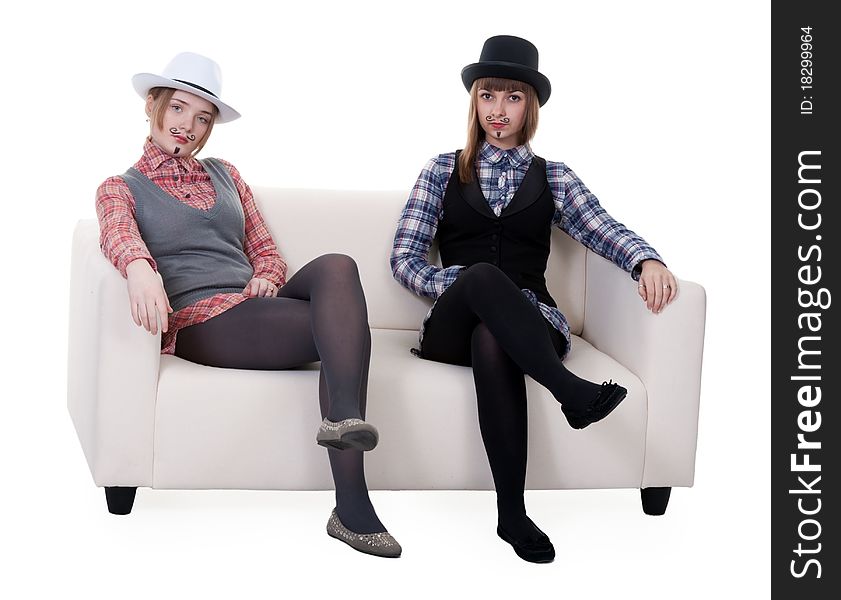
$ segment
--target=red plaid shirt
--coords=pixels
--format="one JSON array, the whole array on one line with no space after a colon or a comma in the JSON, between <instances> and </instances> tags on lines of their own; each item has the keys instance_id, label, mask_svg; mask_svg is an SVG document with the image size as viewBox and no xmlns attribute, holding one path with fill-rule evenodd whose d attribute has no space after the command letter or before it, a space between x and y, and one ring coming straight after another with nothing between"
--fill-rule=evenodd
<instances>
[{"instance_id":1,"label":"red plaid shirt","mask_svg":"<svg viewBox=\"0 0 841 600\"><path fill-rule=\"evenodd\" d=\"M108 178L98 189L96 196L96 209L100 227L100 244L104 254L126 278L126 265L137 259L146 259L155 271L158 267L141 237L135 218L135 201L127 185L120 175ZM197 160L191 157L175 158L167 154L147 138L142 156L134 167L171 196L192 207L208 211L215 203L215 191L209 175ZM287 268L285 261L281 258L258 210L251 191L234 166L227 162L221 161L229 171L236 185L243 207L245 222L244 251L254 269L253 277L266 279L279 287L285 284ZM170 315L168 332L162 335L162 353L174 354L177 330L203 322L235 306L248 298L240 293L225 293L203 299Z\"/></svg>"}]
</instances>

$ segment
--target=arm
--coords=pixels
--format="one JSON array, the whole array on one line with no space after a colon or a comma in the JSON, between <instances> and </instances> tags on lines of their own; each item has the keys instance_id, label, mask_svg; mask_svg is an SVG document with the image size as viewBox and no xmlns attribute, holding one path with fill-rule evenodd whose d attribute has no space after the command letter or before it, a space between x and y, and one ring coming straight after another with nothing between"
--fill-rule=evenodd
<instances>
[{"instance_id":1,"label":"arm","mask_svg":"<svg viewBox=\"0 0 841 600\"><path fill-rule=\"evenodd\" d=\"M589 249L612 262L631 275L639 284L637 291L649 310L658 314L675 298L677 291L677 282L672 273L668 270L659 254L642 238L609 215L601 206L597 198L584 184L571 169L562 163L547 163L547 175L555 200L556 208L553 223Z\"/></svg>"},{"instance_id":2,"label":"arm","mask_svg":"<svg viewBox=\"0 0 841 600\"><path fill-rule=\"evenodd\" d=\"M257 296L274 295L277 289L286 283L287 264L280 255L262 216L257 207L251 190L235 167L226 161L218 160L227 168L237 188L242 203L245 225L244 252L254 268L253 278L245 289L248 296Z\"/></svg>"},{"instance_id":3,"label":"arm","mask_svg":"<svg viewBox=\"0 0 841 600\"><path fill-rule=\"evenodd\" d=\"M135 201L125 182L119 177L108 178L98 189L96 196L96 209L100 227L100 246L102 251L127 281L131 315L136 325L142 326L153 335L157 334L159 321L163 332L168 330L168 314L173 312L159 276L156 271L156 264L141 237L135 218Z\"/></svg>"},{"instance_id":4,"label":"arm","mask_svg":"<svg viewBox=\"0 0 841 600\"><path fill-rule=\"evenodd\" d=\"M390 259L393 276L401 284L421 296L437 298L455 281L463 267L456 265L445 268L438 267L429 263L429 251L435 236L442 213L443 196L446 189L446 181L441 181L444 177L448 178L453 168L441 163L449 157L449 162L455 164L451 155L443 155L437 159L432 159L425 166L411 192L408 200L399 220Z\"/></svg>"},{"instance_id":5,"label":"arm","mask_svg":"<svg viewBox=\"0 0 841 600\"><path fill-rule=\"evenodd\" d=\"M596 196L592 193L569 167L562 163L552 163L547 161L547 176L555 201L556 208L553 223L589 249L612 262L631 275L634 280L639 280L643 267L642 262L651 259L664 263L659 254L642 238L611 217L601 206Z\"/></svg>"},{"instance_id":6,"label":"arm","mask_svg":"<svg viewBox=\"0 0 841 600\"><path fill-rule=\"evenodd\" d=\"M128 187L120 177L111 177L101 184L96 193L96 211L99 223L99 241L103 254L117 269L123 277L127 278L127 265L138 259L145 259L156 272L156 264L142 239L135 218L135 201Z\"/></svg>"}]
</instances>

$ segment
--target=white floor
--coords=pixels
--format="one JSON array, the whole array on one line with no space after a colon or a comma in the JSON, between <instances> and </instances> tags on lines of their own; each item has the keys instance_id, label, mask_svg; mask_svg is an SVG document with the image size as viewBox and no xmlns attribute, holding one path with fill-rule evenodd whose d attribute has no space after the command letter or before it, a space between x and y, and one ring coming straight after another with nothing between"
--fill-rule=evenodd
<instances>
[{"instance_id":1,"label":"white floor","mask_svg":"<svg viewBox=\"0 0 841 600\"><path fill-rule=\"evenodd\" d=\"M707 598L714 593L723 598L769 598L767 513L763 490L742 489L742 510L731 512L726 490L709 486L675 489L665 517L644 516L636 490L545 491L527 493L527 505L534 520L551 536L558 556L552 565L533 565L523 562L495 534L494 501L491 492L371 492L380 516L404 547L403 557L392 561L360 554L326 535L323 529L332 506L332 492L201 491L139 490L132 515L118 517L107 513L103 492L92 485L79 449L68 439L64 456L53 458L62 465L53 488L37 472L25 475L28 484L6 493L3 521L4 575L0 581L0 597L11 598L84 597L89 598L328 598L332 592L343 598L459 598L463 597L496 598L535 592L551 598Z\"/></svg>"}]
</instances>

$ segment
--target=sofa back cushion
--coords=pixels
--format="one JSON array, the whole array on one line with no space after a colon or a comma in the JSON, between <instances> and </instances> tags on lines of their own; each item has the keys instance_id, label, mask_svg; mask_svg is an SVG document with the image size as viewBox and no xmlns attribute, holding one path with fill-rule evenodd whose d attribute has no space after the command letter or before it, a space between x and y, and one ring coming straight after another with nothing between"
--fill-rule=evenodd
<instances>
[{"instance_id":1,"label":"sofa back cushion","mask_svg":"<svg viewBox=\"0 0 841 600\"><path fill-rule=\"evenodd\" d=\"M358 265L368 304L370 327L393 329L417 329L431 306L431 300L417 296L397 283L391 275L389 257L398 220L408 195L407 191L367 191L290 189L267 187L254 187L255 199L281 254L287 262L290 276L313 258L326 253L342 253L353 257ZM580 334L583 321L585 270L585 248L561 232L554 230L547 279L549 290L568 319L573 333ZM438 262L437 252L433 246L430 261Z\"/></svg>"}]
</instances>

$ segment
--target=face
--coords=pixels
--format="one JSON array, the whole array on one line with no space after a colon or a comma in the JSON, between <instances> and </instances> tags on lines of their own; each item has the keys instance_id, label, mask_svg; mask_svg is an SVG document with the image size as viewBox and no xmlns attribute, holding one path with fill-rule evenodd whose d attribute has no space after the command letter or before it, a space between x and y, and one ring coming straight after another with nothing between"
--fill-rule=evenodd
<instances>
[{"instance_id":1,"label":"face","mask_svg":"<svg viewBox=\"0 0 841 600\"><path fill-rule=\"evenodd\" d=\"M157 126L156 119L152 118L150 124L150 134L153 141L168 154L179 157L189 156L202 140L207 133L213 117L214 106L206 100L190 93L176 89L167 106L163 107L163 123L161 127ZM146 114L151 117L154 100L150 94L146 102Z\"/></svg>"},{"instance_id":2,"label":"face","mask_svg":"<svg viewBox=\"0 0 841 600\"><path fill-rule=\"evenodd\" d=\"M493 91L481 88L477 92L477 116L485 134L485 138L488 143L503 149L509 149L519 145L520 133L524 125L526 109L526 95L524 91L515 89L502 91Z\"/></svg>"}]
</instances>

